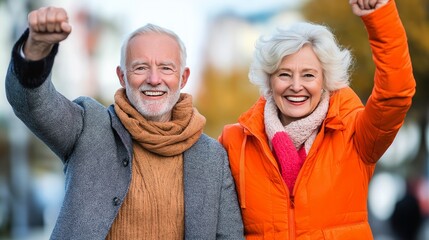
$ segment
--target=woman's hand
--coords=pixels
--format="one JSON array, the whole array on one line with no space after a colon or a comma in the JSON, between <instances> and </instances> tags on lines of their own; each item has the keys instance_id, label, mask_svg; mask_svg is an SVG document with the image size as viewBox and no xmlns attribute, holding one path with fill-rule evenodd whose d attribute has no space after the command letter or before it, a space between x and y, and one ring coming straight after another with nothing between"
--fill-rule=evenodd
<instances>
[{"instance_id":1,"label":"woman's hand","mask_svg":"<svg viewBox=\"0 0 429 240\"><path fill-rule=\"evenodd\" d=\"M371 13L375 10L385 5L389 0L349 0L349 4L351 5L353 13L358 16L363 16Z\"/></svg>"}]
</instances>

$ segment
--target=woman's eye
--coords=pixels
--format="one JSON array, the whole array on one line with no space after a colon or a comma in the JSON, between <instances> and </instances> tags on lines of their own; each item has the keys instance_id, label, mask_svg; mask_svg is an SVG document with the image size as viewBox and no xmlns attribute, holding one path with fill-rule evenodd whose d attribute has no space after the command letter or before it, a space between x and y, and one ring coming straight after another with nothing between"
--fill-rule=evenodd
<instances>
[{"instance_id":1,"label":"woman's eye","mask_svg":"<svg viewBox=\"0 0 429 240\"><path fill-rule=\"evenodd\" d=\"M281 73L280 72L279 77L289 77L292 76L288 73Z\"/></svg>"}]
</instances>

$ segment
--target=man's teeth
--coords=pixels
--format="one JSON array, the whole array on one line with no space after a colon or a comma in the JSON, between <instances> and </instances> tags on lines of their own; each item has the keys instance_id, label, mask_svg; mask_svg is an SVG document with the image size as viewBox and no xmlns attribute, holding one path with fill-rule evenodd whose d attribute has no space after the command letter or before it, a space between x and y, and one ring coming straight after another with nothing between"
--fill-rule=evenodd
<instances>
[{"instance_id":1,"label":"man's teeth","mask_svg":"<svg viewBox=\"0 0 429 240\"><path fill-rule=\"evenodd\" d=\"M300 102L304 101L308 99L308 97L293 97L289 96L291 97L287 97L286 96L287 100L294 102Z\"/></svg>"},{"instance_id":2,"label":"man's teeth","mask_svg":"<svg viewBox=\"0 0 429 240\"><path fill-rule=\"evenodd\" d=\"M148 96L160 96L164 94L164 92L158 91L143 91L144 94Z\"/></svg>"}]
</instances>

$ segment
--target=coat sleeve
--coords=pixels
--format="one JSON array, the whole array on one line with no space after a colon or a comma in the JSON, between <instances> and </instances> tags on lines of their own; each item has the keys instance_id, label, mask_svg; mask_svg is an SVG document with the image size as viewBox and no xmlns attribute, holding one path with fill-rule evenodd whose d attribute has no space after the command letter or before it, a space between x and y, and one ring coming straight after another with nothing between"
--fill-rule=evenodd
<instances>
[{"instance_id":1,"label":"coat sleeve","mask_svg":"<svg viewBox=\"0 0 429 240\"><path fill-rule=\"evenodd\" d=\"M199 140L189 149L184 152L184 172L185 212L185 239L244 239L242 219L234 184L229 166L229 162L224 148L214 139L204 134L202 134Z\"/></svg>"},{"instance_id":2,"label":"coat sleeve","mask_svg":"<svg viewBox=\"0 0 429 240\"><path fill-rule=\"evenodd\" d=\"M44 59L37 61L26 61L20 54L20 50L28 35L28 31L26 31L15 45L12 51L12 55L6 77L5 85L7 98L12 107L14 112L18 118L24 122L28 128L62 159L64 160L71 151L81 131L83 124L83 110L79 105L67 99L55 90L50 78L55 55L59 46L57 44L49 55Z\"/></svg>"},{"instance_id":3,"label":"coat sleeve","mask_svg":"<svg viewBox=\"0 0 429 240\"><path fill-rule=\"evenodd\" d=\"M394 139L397 133L403 124L407 113L411 105L415 90L415 80L413 75L406 34L398 13L395 2L390 0L386 5L370 14L362 17L364 23L368 33L374 62L376 67L374 79L374 85L373 90L368 100L364 110L358 114L356 121L356 134L354 140L360 154L365 162L370 163L375 163L383 155Z\"/></svg>"},{"instance_id":4,"label":"coat sleeve","mask_svg":"<svg viewBox=\"0 0 429 240\"><path fill-rule=\"evenodd\" d=\"M238 204L237 193L235 188L235 184L232 177L228 159L225 153L222 162L222 186L220 199L219 214L219 218L217 234L217 239L244 239L243 226L241 214L240 209Z\"/></svg>"}]
</instances>

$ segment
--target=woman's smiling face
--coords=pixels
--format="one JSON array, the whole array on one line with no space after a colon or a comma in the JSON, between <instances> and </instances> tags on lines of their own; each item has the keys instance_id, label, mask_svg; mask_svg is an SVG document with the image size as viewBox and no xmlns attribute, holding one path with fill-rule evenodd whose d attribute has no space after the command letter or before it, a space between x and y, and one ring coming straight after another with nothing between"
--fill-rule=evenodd
<instances>
[{"instance_id":1,"label":"woman's smiling face","mask_svg":"<svg viewBox=\"0 0 429 240\"><path fill-rule=\"evenodd\" d=\"M323 73L322 66L317 56L310 45L304 45L298 52L284 57L281 62L277 71L272 74L270 78L270 84L274 101L281 112L280 120L285 125L293 121L307 116L312 113L317 106L321 98L323 83Z\"/></svg>"}]
</instances>

